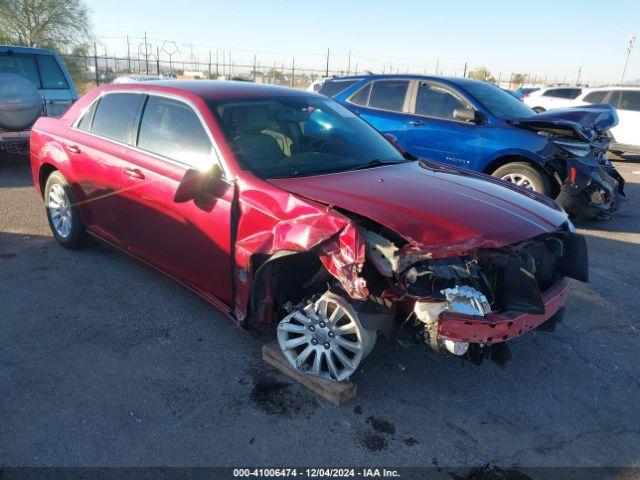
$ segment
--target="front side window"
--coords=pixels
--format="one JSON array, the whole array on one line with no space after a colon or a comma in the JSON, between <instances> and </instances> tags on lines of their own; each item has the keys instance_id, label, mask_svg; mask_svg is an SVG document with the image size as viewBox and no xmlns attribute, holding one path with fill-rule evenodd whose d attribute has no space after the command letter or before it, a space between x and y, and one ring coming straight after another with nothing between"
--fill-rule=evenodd
<instances>
[{"instance_id":1,"label":"front side window","mask_svg":"<svg viewBox=\"0 0 640 480\"><path fill-rule=\"evenodd\" d=\"M583 98L585 102L593 104L602 103L607 95L611 92L608 91L595 91L588 94Z\"/></svg>"},{"instance_id":2,"label":"front side window","mask_svg":"<svg viewBox=\"0 0 640 480\"><path fill-rule=\"evenodd\" d=\"M417 94L415 109L415 114L445 119L454 119L454 110L469 109L471 108L465 101L448 89L438 84L422 83L419 88Z\"/></svg>"},{"instance_id":3,"label":"front side window","mask_svg":"<svg viewBox=\"0 0 640 480\"><path fill-rule=\"evenodd\" d=\"M640 91L625 90L621 92L620 99L618 103L618 108L623 110L640 111Z\"/></svg>"},{"instance_id":4,"label":"front side window","mask_svg":"<svg viewBox=\"0 0 640 480\"><path fill-rule=\"evenodd\" d=\"M383 136L353 113L333 100L311 97L295 97L272 98L268 100L244 100L210 104L212 110L219 120L232 149L242 166L262 178L281 178L328 173L363 168L370 166L407 161Z\"/></svg>"},{"instance_id":5,"label":"front side window","mask_svg":"<svg viewBox=\"0 0 640 480\"><path fill-rule=\"evenodd\" d=\"M400 112L402 112L405 99L409 84L409 80L379 80L373 82L369 98L368 107Z\"/></svg>"},{"instance_id":6,"label":"front side window","mask_svg":"<svg viewBox=\"0 0 640 480\"><path fill-rule=\"evenodd\" d=\"M36 60L40 75L43 89L68 89L69 86L65 77L56 59L51 55L36 55Z\"/></svg>"},{"instance_id":7,"label":"front side window","mask_svg":"<svg viewBox=\"0 0 640 480\"><path fill-rule=\"evenodd\" d=\"M41 88L35 61L32 55L9 54L0 54L0 74L7 73L16 74L28 80L37 88Z\"/></svg>"},{"instance_id":8,"label":"front side window","mask_svg":"<svg viewBox=\"0 0 640 480\"><path fill-rule=\"evenodd\" d=\"M143 113L138 136L137 146L142 149L191 166L204 169L211 166L212 143L199 118L190 106L180 101L156 96L149 96Z\"/></svg>"},{"instance_id":9,"label":"front side window","mask_svg":"<svg viewBox=\"0 0 640 480\"><path fill-rule=\"evenodd\" d=\"M131 143L131 134L143 96L141 94L121 93L112 93L103 96L99 101L94 115L91 132L104 137L124 143Z\"/></svg>"}]
</instances>

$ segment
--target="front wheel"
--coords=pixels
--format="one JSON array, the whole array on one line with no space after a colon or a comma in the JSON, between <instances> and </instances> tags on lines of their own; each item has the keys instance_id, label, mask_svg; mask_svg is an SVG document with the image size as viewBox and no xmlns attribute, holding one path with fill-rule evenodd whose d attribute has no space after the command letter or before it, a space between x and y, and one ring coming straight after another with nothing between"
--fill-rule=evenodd
<instances>
[{"instance_id":1,"label":"front wheel","mask_svg":"<svg viewBox=\"0 0 640 480\"><path fill-rule=\"evenodd\" d=\"M52 232L57 241L64 247L70 249L76 249L85 245L87 238L84 225L81 218L69 185L65 177L58 171L54 171L48 178L45 187L45 197L44 195L47 216Z\"/></svg>"},{"instance_id":2,"label":"front wheel","mask_svg":"<svg viewBox=\"0 0 640 480\"><path fill-rule=\"evenodd\" d=\"M523 162L514 162L502 166L493 172L493 176L515 184L519 186L548 196L552 196L551 184L547 175L533 166Z\"/></svg>"}]
</instances>

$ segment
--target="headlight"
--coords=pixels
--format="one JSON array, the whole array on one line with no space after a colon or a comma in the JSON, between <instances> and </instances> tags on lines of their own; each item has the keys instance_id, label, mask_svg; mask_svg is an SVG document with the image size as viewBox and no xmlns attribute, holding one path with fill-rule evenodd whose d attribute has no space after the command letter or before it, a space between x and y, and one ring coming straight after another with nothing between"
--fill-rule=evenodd
<instances>
[{"instance_id":1,"label":"headlight","mask_svg":"<svg viewBox=\"0 0 640 480\"><path fill-rule=\"evenodd\" d=\"M591 154L591 146L589 143L581 142L576 142L561 140L553 140L553 143L557 146L562 150L576 157L585 157Z\"/></svg>"}]
</instances>

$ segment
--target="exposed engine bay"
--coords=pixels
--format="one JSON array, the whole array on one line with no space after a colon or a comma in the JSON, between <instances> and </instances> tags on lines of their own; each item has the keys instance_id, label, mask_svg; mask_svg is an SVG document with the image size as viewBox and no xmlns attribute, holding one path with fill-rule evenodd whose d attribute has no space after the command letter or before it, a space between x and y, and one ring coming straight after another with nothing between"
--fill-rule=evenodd
<instances>
[{"instance_id":1,"label":"exposed engine bay","mask_svg":"<svg viewBox=\"0 0 640 480\"><path fill-rule=\"evenodd\" d=\"M315 263L315 273L308 272L287 288L275 287L272 292L274 303L281 306L276 313L279 345L290 364L301 371L333 380L343 380L353 374L362 360L371 352L379 334L403 344L426 344L438 353L462 357L476 363L490 357L500 363L511 354L503 343L545 323L552 323L560 319L569 277L582 281L588 281L586 239L572 232L569 224L557 231L501 248L480 248L461 256L440 258L427 251L421 251L390 230L364 218L356 217L353 227L346 228L340 234L316 248L320 262ZM343 254L347 237L351 255L361 261L351 262ZM290 275L303 264L296 262L285 268Z\"/></svg>"}]
</instances>

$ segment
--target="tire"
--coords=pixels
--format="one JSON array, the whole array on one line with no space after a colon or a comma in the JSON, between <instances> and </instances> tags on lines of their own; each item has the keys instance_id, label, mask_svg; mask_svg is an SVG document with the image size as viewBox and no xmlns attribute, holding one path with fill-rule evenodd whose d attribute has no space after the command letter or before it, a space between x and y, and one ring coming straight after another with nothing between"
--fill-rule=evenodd
<instances>
[{"instance_id":1,"label":"tire","mask_svg":"<svg viewBox=\"0 0 640 480\"><path fill-rule=\"evenodd\" d=\"M548 175L529 163L521 162L513 162L500 167L493 172L492 176L514 183L524 188L528 188L537 192L551 197L553 193ZM525 179L524 183L516 183L520 179Z\"/></svg>"},{"instance_id":2,"label":"tire","mask_svg":"<svg viewBox=\"0 0 640 480\"><path fill-rule=\"evenodd\" d=\"M532 109L537 113L541 113L546 111L546 109L542 107L533 107Z\"/></svg>"},{"instance_id":3,"label":"tire","mask_svg":"<svg viewBox=\"0 0 640 480\"><path fill-rule=\"evenodd\" d=\"M88 238L86 232L85 227L80 215L79 210L75 204L75 200L69 184L65 177L58 171L53 171L46 181L44 195L46 212L50 227L55 238L62 247L69 249L77 249L86 246Z\"/></svg>"}]
</instances>

